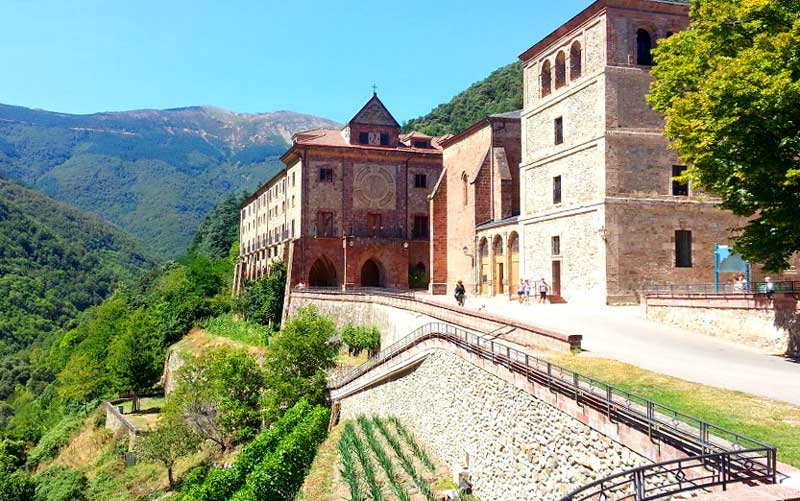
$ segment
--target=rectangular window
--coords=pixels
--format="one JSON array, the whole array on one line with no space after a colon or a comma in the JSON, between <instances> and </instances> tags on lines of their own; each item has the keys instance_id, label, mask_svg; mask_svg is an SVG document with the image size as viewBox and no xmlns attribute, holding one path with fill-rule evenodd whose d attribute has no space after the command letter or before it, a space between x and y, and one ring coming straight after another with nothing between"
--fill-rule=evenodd
<instances>
[{"instance_id":1,"label":"rectangular window","mask_svg":"<svg viewBox=\"0 0 800 501\"><path fill-rule=\"evenodd\" d=\"M291 222L291 238L294 238L295 236L295 222L293 219Z\"/></svg>"},{"instance_id":2,"label":"rectangular window","mask_svg":"<svg viewBox=\"0 0 800 501\"><path fill-rule=\"evenodd\" d=\"M692 232L687 230L675 230L675 255L676 257L675 266L679 268L692 268Z\"/></svg>"},{"instance_id":3,"label":"rectangular window","mask_svg":"<svg viewBox=\"0 0 800 501\"><path fill-rule=\"evenodd\" d=\"M324 237L330 237L334 236L333 212L321 211L318 213L317 232L317 236Z\"/></svg>"},{"instance_id":4,"label":"rectangular window","mask_svg":"<svg viewBox=\"0 0 800 501\"><path fill-rule=\"evenodd\" d=\"M321 182L333 182L333 169L327 168L320 168L319 173L319 178Z\"/></svg>"},{"instance_id":5,"label":"rectangular window","mask_svg":"<svg viewBox=\"0 0 800 501\"><path fill-rule=\"evenodd\" d=\"M429 146L427 141L423 140L414 140L413 143L414 148L427 149Z\"/></svg>"},{"instance_id":6,"label":"rectangular window","mask_svg":"<svg viewBox=\"0 0 800 501\"><path fill-rule=\"evenodd\" d=\"M427 178L426 174L415 174L415 187L418 188L427 188Z\"/></svg>"},{"instance_id":7,"label":"rectangular window","mask_svg":"<svg viewBox=\"0 0 800 501\"><path fill-rule=\"evenodd\" d=\"M292 187L296 186L295 185L295 174L293 171L292 176Z\"/></svg>"},{"instance_id":8,"label":"rectangular window","mask_svg":"<svg viewBox=\"0 0 800 501\"><path fill-rule=\"evenodd\" d=\"M359 143L364 145L369 144L369 133L367 132L360 132L359 135Z\"/></svg>"},{"instance_id":9,"label":"rectangular window","mask_svg":"<svg viewBox=\"0 0 800 501\"><path fill-rule=\"evenodd\" d=\"M553 204L560 204L562 201L562 180L561 176L555 176L553 179Z\"/></svg>"},{"instance_id":10,"label":"rectangular window","mask_svg":"<svg viewBox=\"0 0 800 501\"><path fill-rule=\"evenodd\" d=\"M389 134L385 133L381 133L380 136L380 145L387 146L389 145Z\"/></svg>"},{"instance_id":11,"label":"rectangular window","mask_svg":"<svg viewBox=\"0 0 800 501\"><path fill-rule=\"evenodd\" d=\"M563 127L563 117L559 117L554 120L554 139L555 145L559 145L564 142Z\"/></svg>"},{"instance_id":12,"label":"rectangular window","mask_svg":"<svg viewBox=\"0 0 800 501\"><path fill-rule=\"evenodd\" d=\"M553 256L559 256L561 255L560 244L560 236L555 236L551 237L551 252Z\"/></svg>"},{"instance_id":13,"label":"rectangular window","mask_svg":"<svg viewBox=\"0 0 800 501\"><path fill-rule=\"evenodd\" d=\"M369 213L367 216L367 223L368 229L373 236L377 236L382 228L382 215L378 213Z\"/></svg>"},{"instance_id":14,"label":"rectangular window","mask_svg":"<svg viewBox=\"0 0 800 501\"><path fill-rule=\"evenodd\" d=\"M429 220L427 216L414 216L412 235L412 237L417 239L428 238L429 234Z\"/></svg>"},{"instance_id":15,"label":"rectangular window","mask_svg":"<svg viewBox=\"0 0 800 501\"><path fill-rule=\"evenodd\" d=\"M689 188L688 184L677 181L674 179L672 181L672 196L689 196ZM685 172L687 166L677 165L673 165L672 168L672 177L674 178L680 176Z\"/></svg>"}]
</instances>

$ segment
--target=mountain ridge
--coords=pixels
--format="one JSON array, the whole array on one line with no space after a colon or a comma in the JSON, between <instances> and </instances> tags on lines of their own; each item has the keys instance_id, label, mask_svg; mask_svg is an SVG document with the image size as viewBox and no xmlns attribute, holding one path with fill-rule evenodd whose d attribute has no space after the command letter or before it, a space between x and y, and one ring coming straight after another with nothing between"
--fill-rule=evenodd
<instances>
[{"instance_id":1,"label":"mountain ridge","mask_svg":"<svg viewBox=\"0 0 800 501\"><path fill-rule=\"evenodd\" d=\"M138 237L155 250L162 260L180 256L191 242L202 220L229 192L252 191L281 168L280 155L288 148L293 133L320 127L339 127L339 123L323 118L284 110L257 114L235 112L212 106L192 106L164 110L152 109L104 112L79 115L0 104L0 176L97 215Z\"/></svg>"}]
</instances>

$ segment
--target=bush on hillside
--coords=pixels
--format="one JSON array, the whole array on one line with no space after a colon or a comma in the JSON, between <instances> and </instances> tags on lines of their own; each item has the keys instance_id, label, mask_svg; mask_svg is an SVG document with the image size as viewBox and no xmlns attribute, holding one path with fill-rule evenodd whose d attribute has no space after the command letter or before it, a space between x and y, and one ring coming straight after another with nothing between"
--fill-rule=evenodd
<instances>
[{"instance_id":1,"label":"bush on hillside","mask_svg":"<svg viewBox=\"0 0 800 501\"><path fill-rule=\"evenodd\" d=\"M341 329L341 339L347 345L348 353L352 356L357 356L363 351L367 351L369 356L373 356L380 351L381 335L377 327L357 326L348 323Z\"/></svg>"},{"instance_id":2,"label":"bush on hillside","mask_svg":"<svg viewBox=\"0 0 800 501\"><path fill-rule=\"evenodd\" d=\"M35 478L36 485L35 490L35 497L36 501L81 501L85 499L84 493L86 492L88 485L87 479L81 472L62 466L53 466L39 474Z\"/></svg>"},{"instance_id":3,"label":"bush on hillside","mask_svg":"<svg viewBox=\"0 0 800 501\"><path fill-rule=\"evenodd\" d=\"M35 447L28 453L28 466L33 467L48 459L55 458L61 448L68 443L73 433L79 429L83 422L85 414L81 413L77 415L67 415L52 428L44 434Z\"/></svg>"}]
</instances>

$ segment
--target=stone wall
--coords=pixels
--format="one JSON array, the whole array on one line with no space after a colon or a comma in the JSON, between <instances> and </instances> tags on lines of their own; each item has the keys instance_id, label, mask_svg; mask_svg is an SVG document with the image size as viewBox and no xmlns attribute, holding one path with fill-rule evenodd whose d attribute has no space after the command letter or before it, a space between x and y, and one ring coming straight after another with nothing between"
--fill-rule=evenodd
<instances>
[{"instance_id":1,"label":"stone wall","mask_svg":"<svg viewBox=\"0 0 800 501\"><path fill-rule=\"evenodd\" d=\"M568 491L615 472L646 464L648 460L553 407L453 354L442 351L430 355L413 373L341 400L342 419L351 419L361 415L395 416L410 426L421 440L447 462L453 471L469 469L476 496L485 501L518 499L557 500Z\"/></svg>"},{"instance_id":2,"label":"stone wall","mask_svg":"<svg viewBox=\"0 0 800 501\"><path fill-rule=\"evenodd\" d=\"M434 321L453 325L472 332L486 334L491 333L499 339L540 350L561 353L580 348L582 336L555 331L482 311L472 311L414 297L389 294L356 292L340 293L330 293L294 290L289 297L288 317L292 315L297 308L308 305L314 305L322 312L332 317L338 326L348 322L377 325L383 332L382 344L386 346L410 333L420 326Z\"/></svg>"},{"instance_id":3,"label":"stone wall","mask_svg":"<svg viewBox=\"0 0 800 501\"><path fill-rule=\"evenodd\" d=\"M715 296L694 296L646 297L643 302L643 308L648 319L683 328L688 332L695 332L716 337L770 352L792 356L800 356L800 307L797 299L788 294L775 294L772 304L762 294L730 294Z\"/></svg>"}]
</instances>

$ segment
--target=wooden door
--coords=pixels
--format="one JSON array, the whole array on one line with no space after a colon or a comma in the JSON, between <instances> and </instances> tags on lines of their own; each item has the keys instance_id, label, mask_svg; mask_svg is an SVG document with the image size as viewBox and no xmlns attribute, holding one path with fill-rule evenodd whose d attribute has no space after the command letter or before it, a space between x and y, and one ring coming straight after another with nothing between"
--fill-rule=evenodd
<instances>
[{"instance_id":1,"label":"wooden door","mask_svg":"<svg viewBox=\"0 0 800 501\"><path fill-rule=\"evenodd\" d=\"M561 296L561 261L552 261L552 274L551 291L551 295L556 296Z\"/></svg>"}]
</instances>

